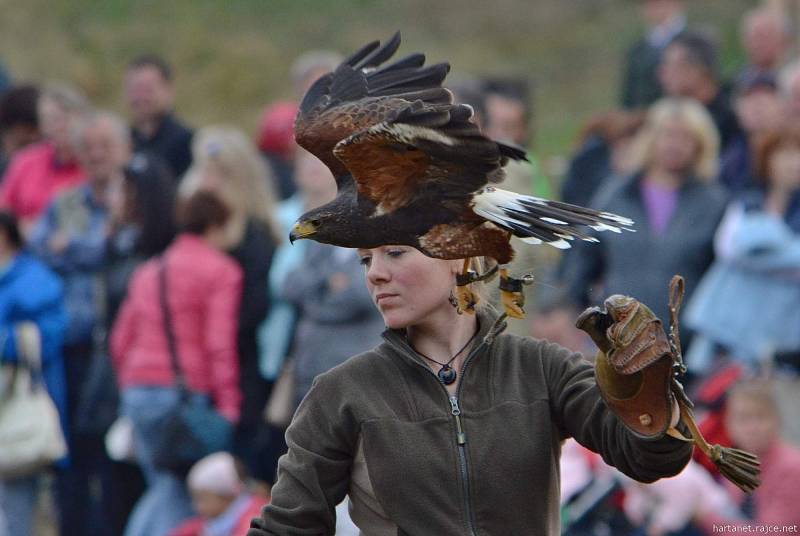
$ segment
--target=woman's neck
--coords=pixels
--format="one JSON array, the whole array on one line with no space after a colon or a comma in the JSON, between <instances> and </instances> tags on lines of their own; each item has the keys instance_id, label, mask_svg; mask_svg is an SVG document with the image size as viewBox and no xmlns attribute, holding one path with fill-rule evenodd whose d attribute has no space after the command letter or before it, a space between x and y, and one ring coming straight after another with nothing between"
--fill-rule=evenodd
<instances>
[{"instance_id":1,"label":"woman's neck","mask_svg":"<svg viewBox=\"0 0 800 536\"><path fill-rule=\"evenodd\" d=\"M767 212L781 217L785 216L787 210L789 206L794 191L776 187L772 187L767 191L764 202L764 208Z\"/></svg>"},{"instance_id":2,"label":"woman's neck","mask_svg":"<svg viewBox=\"0 0 800 536\"><path fill-rule=\"evenodd\" d=\"M664 188L677 189L683 181L683 178L681 174L659 168L652 168L645 173L644 177L644 181L654 186L658 186Z\"/></svg>"},{"instance_id":3,"label":"woman's neck","mask_svg":"<svg viewBox=\"0 0 800 536\"><path fill-rule=\"evenodd\" d=\"M459 371L470 349L464 347L474 335L477 329L477 318L473 315L457 315L456 310L448 305L430 316L424 323L409 327L407 331L408 340L412 347L422 354L441 363L447 363L459 350L464 349L453 361L450 366ZM438 371L439 366L429 363L434 371Z\"/></svg>"}]
</instances>

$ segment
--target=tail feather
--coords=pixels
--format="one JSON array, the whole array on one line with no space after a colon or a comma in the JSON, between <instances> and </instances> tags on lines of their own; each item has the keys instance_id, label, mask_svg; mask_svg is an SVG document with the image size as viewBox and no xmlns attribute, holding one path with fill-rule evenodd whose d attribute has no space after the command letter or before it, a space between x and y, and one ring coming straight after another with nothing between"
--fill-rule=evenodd
<instances>
[{"instance_id":1,"label":"tail feather","mask_svg":"<svg viewBox=\"0 0 800 536\"><path fill-rule=\"evenodd\" d=\"M597 238L592 235L591 231L610 231L619 233L623 230L632 231L633 221L622 216L578 206L531 196L522 195L492 187L488 187L474 195L472 208L475 213L500 226L507 229L527 243L534 244L546 243L560 249L567 249L571 247L570 243L576 239L588 242L598 242Z\"/></svg>"}]
</instances>

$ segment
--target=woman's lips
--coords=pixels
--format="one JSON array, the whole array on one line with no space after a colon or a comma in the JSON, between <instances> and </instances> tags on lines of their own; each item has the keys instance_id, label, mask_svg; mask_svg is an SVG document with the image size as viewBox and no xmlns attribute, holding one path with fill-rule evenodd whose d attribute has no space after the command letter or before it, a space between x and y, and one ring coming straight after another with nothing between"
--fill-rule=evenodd
<instances>
[{"instance_id":1,"label":"woman's lips","mask_svg":"<svg viewBox=\"0 0 800 536\"><path fill-rule=\"evenodd\" d=\"M387 302L385 301L390 300L393 298L397 297L397 294L387 293L380 293L375 296L375 300L377 304L381 304Z\"/></svg>"}]
</instances>

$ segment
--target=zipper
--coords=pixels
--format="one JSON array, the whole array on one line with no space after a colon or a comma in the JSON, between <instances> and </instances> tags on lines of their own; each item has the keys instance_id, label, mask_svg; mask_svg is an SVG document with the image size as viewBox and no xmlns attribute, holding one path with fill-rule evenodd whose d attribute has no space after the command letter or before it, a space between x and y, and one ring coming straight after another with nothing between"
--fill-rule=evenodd
<instances>
[{"instance_id":1,"label":"zipper","mask_svg":"<svg viewBox=\"0 0 800 536\"><path fill-rule=\"evenodd\" d=\"M456 395L451 396L448 390L439 380L430 368L422 363L412 360L417 365L428 371L448 397L450 408L450 412L454 419L456 427L456 442L459 458L459 465L464 495L464 507L467 514L469 536L477 536L477 525L471 505L471 497L468 474L468 466L466 454L466 446L467 438L461 422L461 411L459 403L459 399L466 369L473 357L488 345L486 337L494 331L494 324L478 345L470 351L461 368L461 379L456 391ZM386 340L390 345L403 350L402 345L388 339Z\"/></svg>"},{"instance_id":2,"label":"zipper","mask_svg":"<svg viewBox=\"0 0 800 536\"><path fill-rule=\"evenodd\" d=\"M466 436L463 429L460 417L461 411L458 402L457 396L450 396L451 412L455 420L457 433L456 434L457 446L459 457L459 466L461 474L462 484L464 495L465 508L467 513L468 519L469 535L476 536L474 516L471 506L469 482L468 477L468 469L466 455Z\"/></svg>"}]
</instances>

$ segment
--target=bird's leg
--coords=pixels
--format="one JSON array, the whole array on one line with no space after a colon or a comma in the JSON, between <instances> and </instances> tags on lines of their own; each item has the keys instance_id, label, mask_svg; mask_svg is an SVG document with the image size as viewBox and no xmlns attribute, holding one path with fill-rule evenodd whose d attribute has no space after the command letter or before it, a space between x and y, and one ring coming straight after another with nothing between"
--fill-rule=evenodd
<instances>
[{"instance_id":1,"label":"bird's leg","mask_svg":"<svg viewBox=\"0 0 800 536\"><path fill-rule=\"evenodd\" d=\"M502 267L499 271L500 275L500 282L499 286L501 295L501 300L505 312L510 318L525 319L525 312L523 308L525 301L525 297L523 291L523 285L532 282L532 276L527 276L522 279L515 278L510 276L506 267Z\"/></svg>"},{"instance_id":2,"label":"bird's leg","mask_svg":"<svg viewBox=\"0 0 800 536\"><path fill-rule=\"evenodd\" d=\"M462 313L475 314L475 308L479 301L479 297L467 286L474 281L475 273L470 271L471 261L471 257L464 260L462 272L457 276L455 292L455 306L460 315Z\"/></svg>"}]
</instances>

